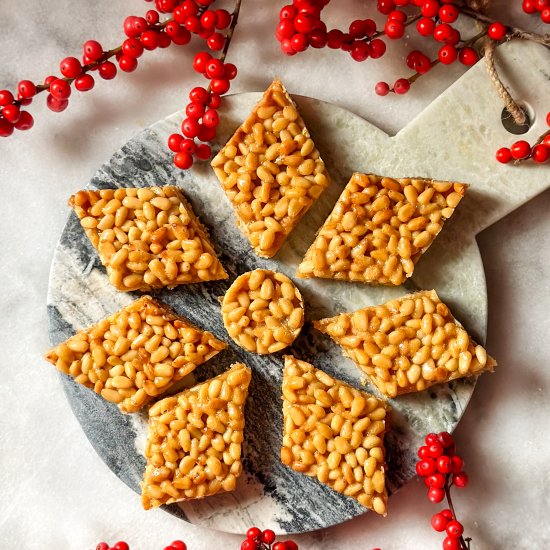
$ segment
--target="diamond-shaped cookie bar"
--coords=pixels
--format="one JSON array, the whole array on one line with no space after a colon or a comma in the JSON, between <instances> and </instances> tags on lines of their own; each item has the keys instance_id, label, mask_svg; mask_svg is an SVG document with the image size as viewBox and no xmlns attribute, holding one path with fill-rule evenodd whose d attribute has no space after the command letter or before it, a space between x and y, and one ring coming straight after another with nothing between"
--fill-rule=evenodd
<instances>
[{"instance_id":1,"label":"diamond-shaped cookie bar","mask_svg":"<svg viewBox=\"0 0 550 550\"><path fill-rule=\"evenodd\" d=\"M155 403L149 411L149 422L148 437L145 452L147 463L142 484L142 505L147 509L184 500L201 498L225 491L233 491L236 487L237 479L242 471L241 454L245 421L244 412L251 372L244 364L233 364L230 370L201 384Z\"/></svg>"},{"instance_id":2,"label":"diamond-shaped cookie bar","mask_svg":"<svg viewBox=\"0 0 550 550\"><path fill-rule=\"evenodd\" d=\"M228 277L217 257L205 229L193 212L190 204L178 188L169 187L127 188L80 191L70 198L69 205L73 207L89 239L98 252L101 262L106 268L109 279L116 289L123 291L143 290L223 279Z\"/></svg>"},{"instance_id":3,"label":"diamond-shaped cookie bar","mask_svg":"<svg viewBox=\"0 0 550 550\"><path fill-rule=\"evenodd\" d=\"M276 254L290 233L327 186L330 180L324 163L295 105L281 82L277 78L269 87L250 115L211 162L214 170L235 210L238 226L248 239L257 254L263 257L271 257Z\"/></svg>"},{"instance_id":4,"label":"diamond-shaped cookie bar","mask_svg":"<svg viewBox=\"0 0 550 550\"><path fill-rule=\"evenodd\" d=\"M284 421L283 444L281 451L281 461L295 470L315 478L340 493L353 498L364 506L373 510L379 514L386 515L387 502L384 436L388 428L388 408L385 402L371 395L357 390L309 364L292 356L286 356L283 381L283 411Z\"/></svg>"},{"instance_id":5,"label":"diamond-shaped cookie bar","mask_svg":"<svg viewBox=\"0 0 550 550\"><path fill-rule=\"evenodd\" d=\"M413 274L416 263L431 244L464 195L467 188L466 184L436 181L417 178L399 179L354 173L298 268L297 276L302 278L317 277L387 285L400 285Z\"/></svg>"},{"instance_id":6,"label":"diamond-shaped cookie bar","mask_svg":"<svg viewBox=\"0 0 550 550\"><path fill-rule=\"evenodd\" d=\"M186 319L175 314L171 309L147 296L143 296L126 307L87 329L81 331L46 353L45 358L62 372L73 377L75 381L93 390L105 399L118 405L122 412L128 413L137 411L150 401L165 392L175 383L228 346L210 333L197 328Z\"/></svg>"},{"instance_id":7,"label":"diamond-shaped cookie bar","mask_svg":"<svg viewBox=\"0 0 550 550\"><path fill-rule=\"evenodd\" d=\"M435 290L414 293L386 303L314 322L315 328L328 335L342 347L344 355L352 359L384 395L391 398L404 393L421 391L435 384L478 374L484 371L493 371L496 362L481 345L476 344L463 327L455 320L447 306L440 300Z\"/></svg>"}]
</instances>

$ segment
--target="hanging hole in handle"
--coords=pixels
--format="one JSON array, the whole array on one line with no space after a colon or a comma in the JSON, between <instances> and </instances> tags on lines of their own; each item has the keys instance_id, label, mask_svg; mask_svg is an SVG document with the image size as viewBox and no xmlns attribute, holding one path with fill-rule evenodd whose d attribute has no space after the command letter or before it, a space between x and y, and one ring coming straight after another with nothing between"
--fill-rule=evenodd
<instances>
[{"instance_id":1,"label":"hanging hole in handle","mask_svg":"<svg viewBox=\"0 0 550 550\"><path fill-rule=\"evenodd\" d=\"M530 106L525 103L520 103L519 105L526 117L524 124L517 124L506 108L503 108L501 115L501 121L504 128L510 133L516 135L521 135L527 133L534 123L534 112Z\"/></svg>"}]
</instances>

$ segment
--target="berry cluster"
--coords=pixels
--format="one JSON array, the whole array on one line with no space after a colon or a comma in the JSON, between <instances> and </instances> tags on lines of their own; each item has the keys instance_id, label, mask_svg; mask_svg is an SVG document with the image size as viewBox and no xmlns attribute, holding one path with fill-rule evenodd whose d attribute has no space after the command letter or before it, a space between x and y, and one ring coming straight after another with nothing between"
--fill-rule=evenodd
<instances>
[{"instance_id":1,"label":"berry cluster","mask_svg":"<svg viewBox=\"0 0 550 550\"><path fill-rule=\"evenodd\" d=\"M528 14L533 14L538 13L541 20L545 23L550 23L550 0L523 0L522 5L523 11Z\"/></svg>"},{"instance_id":2,"label":"berry cluster","mask_svg":"<svg viewBox=\"0 0 550 550\"><path fill-rule=\"evenodd\" d=\"M183 170L192 167L194 154L199 160L207 160L211 155L211 148L204 143L196 144L195 137L198 141L205 142L211 141L216 135L216 128L219 123L219 116L217 110L221 104L221 95L226 93L230 87L230 81L237 76L237 67L231 63L225 63L220 59L212 57L208 52L198 52L195 57L193 63L193 68L211 81L208 89L197 87L193 88L188 96L190 101L186 107L186 116L181 125L181 134L174 133L169 136L168 145L171 150L176 153L174 160L175 165Z\"/></svg>"},{"instance_id":3,"label":"berry cluster","mask_svg":"<svg viewBox=\"0 0 550 550\"><path fill-rule=\"evenodd\" d=\"M130 546L125 541L119 541L111 547L105 542L101 542L96 545L96 550L130 550ZM169 545L164 547L163 550L187 550L187 545L183 541L179 540L175 540Z\"/></svg>"},{"instance_id":4,"label":"berry cluster","mask_svg":"<svg viewBox=\"0 0 550 550\"><path fill-rule=\"evenodd\" d=\"M518 161L525 160L530 158L537 163L546 163L550 158L550 129L539 138L537 142L532 147L527 141L523 140L516 141L509 147L503 147L498 149L496 153L496 159L500 162L506 164L513 160ZM547 126L550 126L550 111L546 117Z\"/></svg>"},{"instance_id":5,"label":"berry cluster","mask_svg":"<svg viewBox=\"0 0 550 550\"><path fill-rule=\"evenodd\" d=\"M295 542L291 540L275 542L276 536L272 530L268 529L262 531L257 527L252 527L247 531L246 538L241 545L241 550L298 550L298 546Z\"/></svg>"},{"instance_id":6,"label":"berry cluster","mask_svg":"<svg viewBox=\"0 0 550 550\"><path fill-rule=\"evenodd\" d=\"M468 484L468 476L463 470L463 459L455 453L455 444L452 436L447 431L436 434L432 433L427 435L425 439L425 444L418 449L419 460L416 466L416 473L423 478L428 490L428 499L434 503L440 503L446 496L450 507L434 515L432 519L432 527L437 531L441 532L446 531L446 537L443 542L443 550L462 550L470 547L462 536L463 532L463 526L456 518L451 500L450 491L452 485L462 489Z\"/></svg>"},{"instance_id":7,"label":"berry cluster","mask_svg":"<svg viewBox=\"0 0 550 550\"><path fill-rule=\"evenodd\" d=\"M191 102L186 109L187 118L182 123L182 135L176 134L169 137L169 148L176 153L174 161L179 168L189 168L193 162L193 155L202 160L208 159L211 153L209 145L195 143L194 139L205 142L214 138L219 118L217 109L220 105L220 96L229 90L230 82L237 75L237 68L232 64L223 62L225 57L240 4L237 0L234 16L224 9L208 9L215 0L155 0L155 9L149 9L144 16L128 16L123 22L124 42L118 47L107 51L97 40L89 40L84 43L81 58L67 57L60 62L59 76L48 76L41 85L24 79L18 85L17 98L8 90L0 90L0 137L8 137L16 130L28 130L35 124L32 115L21 107L30 104L37 93L47 92L47 105L54 113L63 111L68 107L72 89L85 93L95 87L94 73L104 80L114 79L119 69L124 72L132 72L137 68L139 59L144 52L167 47L172 44L183 45L189 43L193 34L204 40L210 51L223 51L220 59L213 58L208 52L202 52L196 56L192 66L210 80L209 89L195 88L190 95ZM161 14L171 14L171 18L160 23ZM229 28L226 34L219 32Z\"/></svg>"}]
</instances>

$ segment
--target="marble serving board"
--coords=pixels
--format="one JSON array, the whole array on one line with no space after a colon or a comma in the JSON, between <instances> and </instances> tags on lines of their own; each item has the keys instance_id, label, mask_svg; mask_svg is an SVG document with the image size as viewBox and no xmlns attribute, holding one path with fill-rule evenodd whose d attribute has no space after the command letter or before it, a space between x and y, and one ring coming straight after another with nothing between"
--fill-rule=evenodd
<instances>
[{"instance_id":1,"label":"marble serving board","mask_svg":"<svg viewBox=\"0 0 550 550\"><path fill-rule=\"evenodd\" d=\"M260 356L247 353L233 344L222 324L218 300L238 274L257 268L273 269L294 277L295 268L354 170L394 176L421 176L469 182L472 186L459 208L418 266L408 288L375 287L325 280L295 280L306 301L306 321L383 302L415 288L435 288L470 332L481 341L486 340L487 296L483 268L475 240L475 234L550 185L549 168L529 165L519 168L498 165L493 159L495 146L512 140L500 123L500 106L480 64L472 69L407 127L392 137L345 109L310 98L295 97L334 181L274 259L258 259L236 227L233 212L208 164L199 164L185 173L175 168L165 143L169 134L177 130L184 115L177 113L141 132L113 155L88 183L91 188L126 186L177 185L182 188L211 235L230 278L226 281L179 287L153 293L177 311L230 344L229 349L201 367L184 382L188 385L217 375L237 360L253 368L253 376L246 408L244 472L234 493L168 506L166 510L190 522L225 531L241 533L254 523L281 533L303 532L337 524L365 512L359 504L282 465L278 459L282 437L281 386L283 353L290 352L361 389L374 391L351 361L342 357L339 349L307 323L293 346L278 355ZM56 344L132 301L139 295L115 292L75 215L71 213L58 245L52 266L48 298L51 342ZM474 378L437 386L419 394L404 396L391 401L393 427L387 438L390 492L394 492L414 475L415 452L425 432L455 429L475 387ZM96 451L119 478L138 493L145 462L141 454L145 439L145 415L122 415L117 408L61 374L65 391L75 414ZM260 93L249 93L225 98L216 148L224 143L260 97ZM534 56L518 68L531 78L542 63ZM521 59L521 45L514 46L508 55ZM543 130L538 120L530 131L535 135Z\"/></svg>"}]
</instances>

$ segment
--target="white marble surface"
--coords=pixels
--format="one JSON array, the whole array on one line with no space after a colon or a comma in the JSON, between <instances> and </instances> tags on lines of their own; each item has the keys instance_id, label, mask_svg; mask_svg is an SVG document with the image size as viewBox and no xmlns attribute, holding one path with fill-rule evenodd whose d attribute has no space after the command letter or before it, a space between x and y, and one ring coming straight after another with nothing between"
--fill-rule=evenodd
<instances>
[{"instance_id":1,"label":"white marble surface","mask_svg":"<svg viewBox=\"0 0 550 550\"><path fill-rule=\"evenodd\" d=\"M75 98L68 110L58 115L47 111L41 98L32 109L38 122L32 131L0 141L0 179L3 213L0 222L2 245L0 310L7 321L0 337L0 354L4 375L0 384L1 421L0 480L3 492L0 519L0 540L10 548L89 549L102 539L130 541L133 549L156 550L176 538L185 538L191 549L238 548L239 538L189 526L161 511L142 512L138 498L105 467L87 441L66 402L57 374L40 357L48 346L45 303L49 266L55 244L66 219L65 199L89 179L99 165L141 128L184 106L186 90L198 80L189 70L191 49L150 54L136 73L101 83L85 96ZM550 545L550 528L544 520L550 512L548 460L550 441L543 435L550 418L550 384L548 324L550 261L550 190L482 233L478 239L486 269L489 294L488 347L501 364L495 376L483 376L456 435L467 462L472 485L457 496L457 506L477 549L542 549ZM278 3L244 0L242 22L237 31L231 56L243 72L235 83L235 91L261 90L275 72L282 75L292 92L318 97L347 107L389 132L396 132L419 113L460 74L459 68L437 69L404 98L376 98L371 86L384 75L400 76L391 57L361 66L332 51L313 52L287 60L279 55L274 40L263 40L261 49L256 47L258 37L270 36ZM119 42L121 21L128 13L141 13L148 5L137 1L76 3L65 0L50 2L3 0L0 4L0 86L13 84L20 78L40 78L56 69L58 59L76 53L85 39L94 37L111 46ZM413 481L390 501L391 513L386 519L369 514L330 530L296 538L303 549L399 550L440 548L441 536L429 530L429 518L434 509L425 499L423 486ZM336 19L349 20L352 4L366 6L366 1L340 0L331 9ZM495 11L522 24L531 22L503 0L495 2ZM322 67L331 62L332 81L322 77ZM345 95L339 88L345 79Z\"/></svg>"}]
</instances>

